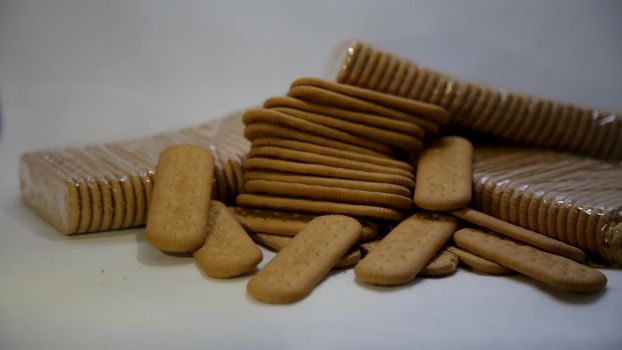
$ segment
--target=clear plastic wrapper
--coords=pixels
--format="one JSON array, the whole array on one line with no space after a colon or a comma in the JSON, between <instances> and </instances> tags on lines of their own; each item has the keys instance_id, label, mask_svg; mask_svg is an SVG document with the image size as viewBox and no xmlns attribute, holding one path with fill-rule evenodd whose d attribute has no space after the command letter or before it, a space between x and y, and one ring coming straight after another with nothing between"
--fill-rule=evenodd
<instances>
[{"instance_id":1,"label":"clear plastic wrapper","mask_svg":"<svg viewBox=\"0 0 622 350\"><path fill-rule=\"evenodd\" d=\"M332 70L338 82L344 83L439 105L445 108L452 117L451 127L459 131L467 131L511 141L518 144L555 149L610 160L622 161L622 115L620 114L522 94L458 79L381 50L361 42L354 41L340 46L335 55L337 63Z\"/></svg>"}]
</instances>

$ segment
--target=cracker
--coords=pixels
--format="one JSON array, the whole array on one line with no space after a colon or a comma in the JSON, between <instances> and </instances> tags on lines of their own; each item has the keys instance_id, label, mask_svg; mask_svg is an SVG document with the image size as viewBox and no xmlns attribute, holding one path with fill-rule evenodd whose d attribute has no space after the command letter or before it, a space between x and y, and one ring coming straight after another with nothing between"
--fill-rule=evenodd
<instances>
[{"instance_id":1,"label":"cracker","mask_svg":"<svg viewBox=\"0 0 622 350\"><path fill-rule=\"evenodd\" d=\"M216 278L228 278L238 276L253 270L262 259L262 252L248 235L225 205L217 201L212 201L209 203L207 233L204 244L197 250L193 252L194 258L202 271L208 276Z\"/></svg>"},{"instance_id":2,"label":"cracker","mask_svg":"<svg viewBox=\"0 0 622 350\"><path fill-rule=\"evenodd\" d=\"M459 209L450 213L461 219L491 230L516 240L532 245L545 251L560 255L574 260L581 261L585 261L585 256L584 252L577 248L565 243L537 233L519 226L503 221L488 215L469 208Z\"/></svg>"},{"instance_id":3,"label":"cracker","mask_svg":"<svg viewBox=\"0 0 622 350\"><path fill-rule=\"evenodd\" d=\"M250 194L243 194L238 196L236 200L238 205L243 206L280 210L301 211L306 213L321 214L335 214L350 215L358 217L381 219L394 221L401 220L403 216L401 212L393 209L383 207L323 201L318 201L270 196Z\"/></svg>"},{"instance_id":4,"label":"cracker","mask_svg":"<svg viewBox=\"0 0 622 350\"><path fill-rule=\"evenodd\" d=\"M255 233L250 235L256 242L265 246L277 252L283 249L286 245L290 243L293 238L287 236L267 234L268 233ZM355 247L353 247L336 263L333 269L342 269L351 267L355 265L360 261L361 253L359 249Z\"/></svg>"},{"instance_id":5,"label":"cracker","mask_svg":"<svg viewBox=\"0 0 622 350\"><path fill-rule=\"evenodd\" d=\"M256 123L270 123L275 124L289 128L300 130L304 132L362 147L384 154L392 154L391 148L386 144L361 137L355 136L347 132L342 131L311 121L307 120L278 111L274 109L251 109L246 111L243 117L243 121L245 125Z\"/></svg>"},{"instance_id":6,"label":"cracker","mask_svg":"<svg viewBox=\"0 0 622 350\"><path fill-rule=\"evenodd\" d=\"M355 268L356 278L362 282L380 285L397 285L406 283L414 279L417 275L443 246L454 232L457 226L456 220L450 216L442 214L421 212L412 215L403 221L388 234Z\"/></svg>"},{"instance_id":7,"label":"cracker","mask_svg":"<svg viewBox=\"0 0 622 350\"><path fill-rule=\"evenodd\" d=\"M314 219L299 233L263 268L248 282L247 291L254 298L260 301L270 303L289 303L297 301L309 294L312 290L328 273L361 236L361 225L355 220L348 217L336 215L321 216Z\"/></svg>"},{"instance_id":8,"label":"cracker","mask_svg":"<svg viewBox=\"0 0 622 350\"><path fill-rule=\"evenodd\" d=\"M275 124L263 123L254 123L244 128L244 134L247 139L252 141L258 138L271 137L277 137L286 138L337 149L364 154L367 154L390 158L387 154L379 152L363 147L308 133L296 129L284 127Z\"/></svg>"},{"instance_id":9,"label":"cracker","mask_svg":"<svg viewBox=\"0 0 622 350\"><path fill-rule=\"evenodd\" d=\"M153 192L145 233L148 240L152 245L164 251L177 252L191 252L202 246L205 242L208 223L208 209L211 195L214 161L210 152L201 147L190 145L170 146L160 154L155 177Z\"/></svg>"},{"instance_id":10,"label":"cracker","mask_svg":"<svg viewBox=\"0 0 622 350\"><path fill-rule=\"evenodd\" d=\"M594 292L605 288L608 279L599 271L558 255L552 254L527 245L474 229L461 229L454 234L454 239L457 245L487 259L491 260L527 276L556 288L573 292Z\"/></svg>"},{"instance_id":11,"label":"cracker","mask_svg":"<svg viewBox=\"0 0 622 350\"><path fill-rule=\"evenodd\" d=\"M248 154L249 158L261 157L285 160L336 167L340 168L380 173L400 175L414 180L414 175L412 171L405 170L401 168L394 168L389 166L372 164L366 162L354 160L349 160L337 157L324 155L311 152L302 151L279 147L271 146L258 146L252 148Z\"/></svg>"},{"instance_id":12,"label":"cracker","mask_svg":"<svg viewBox=\"0 0 622 350\"><path fill-rule=\"evenodd\" d=\"M245 193L264 194L287 197L304 198L314 200L322 200L343 203L360 204L391 207L390 208L407 211L412 209L413 205L412 200L407 197L391 194L367 191L337 188L330 186L322 186L283 182L267 180L251 180L246 182L244 187Z\"/></svg>"},{"instance_id":13,"label":"cracker","mask_svg":"<svg viewBox=\"0 0 622 350\"><path fill-rule=\"evenodd\" d=\"M437 277L446 276L452 274L457 268L459 260L457 256L453 253L446 249L442 249L432 258L420 272L421 275L427 277Z\"/></svg>"},{"instance_id":14,"label":"cracker","mask_svg":"<svg viewBox=\"0 0 622 350\"><path fill-rule=\"evenodd\" d=\"M508 275L514 273L514 271L508 268L493 261L486 259L462 249L454 246L451 246L446 249L448 250L456 255L462 263L472 268L477 271L489 274L498 275Z\"/></svg>"},{"instance_id":15,"label":"cracker","mask_svg":"<svg viewBox=\"0 0 622 350\"><path fill-rule=\"evenodd\" d=\"M414 187L414 180L408 177L402 175L381 173L343 168L318 164L301 163L292 161L264 158L257 157L248 159L244 162L244 167L247 171L256 170L286 171L289 173L329 177L332 178L337 178L353 180L387 183L403 186L410 189Z\"/></svg>"},{"instance_id":16,"label":"cracker","mask_svg":"<svg viewBox=\"0 0 622 350\"><path fill-rule=\"evenodd\" d=\"M468 140L457 136L448 136L439 139L430 145L422 154L418 163L414 199L415 204L419 207L430 210L450 210L464 207L471 201L472 189L472 168L473 146Z\"/></svg>"},{"instance_id":17,"label":"cracker","mask_svg":"<svg viewBox=\"0 0 622 350\"><path fill-rule=\"evenodd\" d=\"M414 169L409 163L388 158L380 157L341 150L298 141L276 138L260 138L252 141L251 149L264 146L270 146L284 148L321 155L340 158L341 159L363 162L380 166L387 168L395 168L404 170L409 173L414 173Z\"/></svg>"},{"instance_id":18,"label":"cracker","mask_svg":"<svg viewBox=\"0 0 622 350\"><path fill-rule=\"evenodd\" d=\"M306 224L316 217L316 215L307 214L284 211L267 210L239 207L232 207L233 211L241 224L250 231L258 233L264 233L273 235L294 236L303 229ZM372 221L358 219L362 226L361 240L371 239L378 234L378 225Z\"/></svg>"},{"instance_id":19,"label":"cracker","mask_svg":"<svg viewBox=\"0 0 622 350\"><path fill-rule=\"evenodd\" d=\"M333 186L337 188L352 189L366 191L386 193L409 197L411 196L411 190L404 186L386 183L365 181L342 179L314 176L298 175L286 173L265 171L246 171L244 177L246 181L259 179L264 180L271 180L283 182L296 183L323 186Z\"/></svg>"}]
</instances>

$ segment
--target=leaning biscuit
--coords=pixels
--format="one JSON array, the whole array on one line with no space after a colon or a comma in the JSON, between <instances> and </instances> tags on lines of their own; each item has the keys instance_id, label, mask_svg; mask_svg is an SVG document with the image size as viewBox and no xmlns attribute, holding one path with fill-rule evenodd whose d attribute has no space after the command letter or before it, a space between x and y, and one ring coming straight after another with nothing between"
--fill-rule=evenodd
<instances>
[{"instance_id":1,"label":"leaning biscuit","mask_svg":"<svg viewBox=\"0 0 622 350\"><path fill-rule=\"evenodd\" d=\"M471 200L473 146L469 141L461 137L453 136L448 136L439 139L431 144L422 154L418 163L414 199L415 204L419 207L430 210L444 211L461 208L468 204Z\"/></svg>"},{"instance_id":2,"label":"leaning biscuit","mask_svg":"<svg viewBox=\"0 0 622 350\"><path fill-rule=\"evenodd\" d=\"M150 205L145 233L148 240L152 245L164 251L177 252L190 252L202 246L205 242L208 223L208 209L211 195L214 161L210 152L200 147L192 145L180 145L167 148L160 155L155 176L152 199Z\"/></svg>"},{"instance_id":3,"label":"leaning biscuit","mask_svg":"<svg viewBox=\"0 0 622 350\"><path fill-rule=\"evenodd\" d=\"M449 215L422 212L414 214L403 221L388 234L355 268L356 278L362 282L380 285L397 285L406 283L414 279L417 275L443 246L454 232L457 226L457 221Z\"/></svg>"},{"instance_id":4,"label":"leaning biscuit","mask_svg":"<svg viewBox=\"0 0 622 350\"><path fill-rule=\"evenodd\" d=\"M216 201L211 201L209 205L207 231L207 235L203 246L194 252L193 255L195 260L203 272L208 276L216 278L228 278L241 275L254 269L262 259L262 255L261 251L236 220L233 215L224 204Z\"/></svg>"},{"instance_id":5,"label":"leaning biscuit","mask_svg":"<svg viewBox=\"0 0 622 350\"><path fill-rule=\"evenodd\" d=\"M456 255L462 263L478 271L485 273L496 275L506 275L511 274L514 272L508 268L493 261L478 256L460 248L453 246L451 246L446 249L448 250Z\"/></svg>"},{"instance_id":6,"label":"leaning biscuit","mask_svg":"<svg viewBox=\"0 0 622 350\"><path fill-rule=\"evenodd\" d=\"M556 288L573 292L593 292L603 289L607 283L607 278L597 270L580 264L572 260L534 248L527 245L474 229L461 229L454 234L454 240L459 247L466 249L518 272Z\"/></svg>"},{"instance_id":7,"label":"leaning biscuit","mask_svg":"<svg viewBox=\"0 0 622 350\"><path fill-rule=\"evenodd\" d=\"M421 275L427 277L437 277L446 276L452 274L457 268L459 262L458 258L455 254L450 251L446 249L443 249L433 257L420 272Z\"/></svg>"},{"instance_id":8,"label":"leaning biscuit","mask_svg":"<svg viewBox=\"0 0 622 350\"><path fill-rule=\"evenodd\" d=\"M247 291L254 298L260 301L270 303L290 303L300 300L310 293L314 287L318 284L360 237L361 231L361 225L355 220L349 217L336 215L329 215L313 219L306 227L263 268L248 282Z\"/></svg>"},{"instance_id":9,"label":"leaning biscuit","mask_svg":"<svg viewBox=\"0 0 622 350\"><path fill-rule=\"evenodd\" d=\"M491 230L516 240L527 243L543 250L569 258L578 261L585 261L585 256L584 252L577 248L562 242L513 224L500 220L488 215L469 208L459 209L450 213L461 219Z\"/></svg>"}]
</instances>

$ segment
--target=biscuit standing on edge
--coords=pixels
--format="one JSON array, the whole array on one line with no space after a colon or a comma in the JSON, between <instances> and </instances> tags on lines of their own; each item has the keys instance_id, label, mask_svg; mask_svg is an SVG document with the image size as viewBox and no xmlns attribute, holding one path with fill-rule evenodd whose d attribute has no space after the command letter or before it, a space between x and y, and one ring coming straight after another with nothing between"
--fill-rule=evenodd
<instances>
[{"instance_id":1,"label":"biscuit standing on edge","mask_svg":"<svg viewBox=\"0 0 622 350\"><path fill-rule=\"evenodd\" d=\"M264 267L256 275L252 277L247 286L248 293L257 300L268 303L289 303L297 301L305 297L324 277L354 244L360 239L362 226L354 219L346 216L334 215L328 215L313 219L305 228Z\"/></svg>"},{"instance_id":2,"label":"biscuit standing on edge","mask_svg":"<svg viewBox=\"0 0 622 350\"><path fill-rule=\"evenodd\" d=\"M355 273L358 280L367 283L379 285L395 285L404 284L414 279L418 274L438 252L451 237L457 227L457 220L449 215L434 213L419 212L407 218L391 231L355 268Z\"/></svg>"},{"instance_id":3,"label":"biscuit standing on edge","mask_svg":"<svg viewBox=\"0 0 622 350\"><path fill-rule=\"evenodd\" d=\"M454 240L459 247L466 249L530 277L556 288L573 292L593 292L603 289L607 283L607 278L599 271L558 255L548 253L527 245L474 229L467 228L457 231L454 235Z\"/></svg>"},{"instance_id":4,"label":"biscuit standing on edge","mask_svg":"<svg viewBox=\"0 0 622 350\"><path fill-rule=\"evenodd\" d=\"M414 199L416 206L429 210L442 211L462 208L471 201L472 189L472 169L473 147L471 143L464 138L456 136L447 136L434 141L422 154L417 167Z\"/></svg>"},{"instance_id":5,"label":"biscuit standing on edge","mask_svg":"<svg viewBox=\"0 0 622 350\"><path fill-rule=\"evenodd\" d=\"M204 245L193 253L194 258L201 269L206 275L216 278L228 278L241 275L254 269L261 260L263 256L261 251L238 222L226 206L220 202L215 201L211 201L209 207L207 231L207 235Z\"/></svg>"},{"instance_id":6,"label":"biscuit standing on edge","mask_svg":"<svg viewBox=\"0 0 622 350\"><path fill-rule=\"evenodd\" d=\"M158 163L154 181L153 191L145 233L148 240L152 245L162 250L172 252L190 252L200 247L204 244L207 232L208 220L208 210L213 182L214 162L212 155L208 150L194 145L179 145L169 147L161 152Z\"/></svg>"}]
</instances>

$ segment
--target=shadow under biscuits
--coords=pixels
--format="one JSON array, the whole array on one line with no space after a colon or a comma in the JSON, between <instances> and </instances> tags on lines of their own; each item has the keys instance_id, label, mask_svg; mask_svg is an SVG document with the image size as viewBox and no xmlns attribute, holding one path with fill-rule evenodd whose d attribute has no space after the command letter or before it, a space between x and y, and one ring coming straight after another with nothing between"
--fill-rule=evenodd
<instances>
[{"instance_id":1,"label":"shadow under biscuits","mask_svg":"<svg viewBox=\"0 0 622 350\"><path fill-rule=\"evenodd\" d=\"M568 304L581 305L585 305L597 302L600 299L607 293L607 287L606 287L599 291L586 293L577 293L561 290L520 274L515 274L517 275L502 276L513 282L528 284L541 291L545 294L558 301Z\"/></svg>"},{"instance_id":2,"label":"shadow under biscuits","mask_svg":"<svg viewBox=\"0 0 622 350\"><path fill-rule=\"evenodd\" d=\"M389 293L398 292L407 289L411 288L419 283L422 283L423 278L429 278L423 276L417 275L414 279L404 284L398 285L378 285L366 283L361 281L354 277L354 281L356 285L365 288L365 289L383 293Z\"/></svg>"},{"instance_id":3,"label":"shadow under biscuits","mask_svg":"<svg viewBox=\"0 0 622 350\"><path fill-rule=\"evenodd\" d=\"M137 249L136 258L139 263L150 266L174 266L194 263L193 262L193 256L189 253L176 253L164 252L152 246L146 238L144 228L137 230L135 237L135 240L137 244Z\"/></svg>"}]
</instances>

